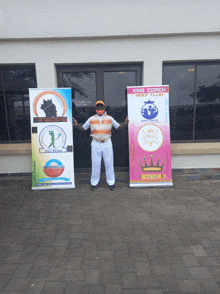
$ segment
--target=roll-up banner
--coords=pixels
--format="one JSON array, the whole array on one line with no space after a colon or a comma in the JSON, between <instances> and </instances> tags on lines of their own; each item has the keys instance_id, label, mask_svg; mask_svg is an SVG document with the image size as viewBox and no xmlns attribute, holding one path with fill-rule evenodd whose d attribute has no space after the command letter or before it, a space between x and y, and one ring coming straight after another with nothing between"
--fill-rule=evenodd
<instances>
[{"instance_id":1,"label":"roll-up banner","mask_svg":"<svg viewBox=\"0 0 220 294\"><path fill-rule=\"evenodd\" d=\"M72 114L71 89L67 88L45 89L34 88L29 90L30 107L31 129L32 155L32 190L51 189L66 189L75 188L74 170L73 147Z\"/></svg>"},{"instance_id":2,"label":"roll-up banner","mask_svg":"<svg viewBox=\"0 0 220 294\"><path fill-rule=\"evenodd\" d=\"M149 86L128 87L127 90L128 105L129 127L129 159L130 181L130 187L146 187L169 186L173 186L172 180L171 159L170 133L169 118L169 86L165 85Z\"/></svg>"}]
</instances>

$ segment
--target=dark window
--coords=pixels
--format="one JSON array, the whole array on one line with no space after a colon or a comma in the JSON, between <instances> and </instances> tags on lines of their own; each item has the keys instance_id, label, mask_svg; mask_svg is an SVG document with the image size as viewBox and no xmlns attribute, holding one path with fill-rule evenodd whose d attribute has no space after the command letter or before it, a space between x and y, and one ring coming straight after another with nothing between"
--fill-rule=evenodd
<instances>
[{"instance_id":1,"label":"dark window","mask_svg":"<svg viewBox=\"0 0 220 294\"><path fill-rule=\"evenodd\" d=\"M73 109L73 115L79 123L83 124L89 117L95 114L95 102L98 100L103 100L107 106L106 110L108 114L112 116L120 123L124 122L124 121L127 116L127 95L126 90L127 86L135 86L142 85L142 64L100 64L98 65L61 65L57 66L58 87L71 87L72 91ZM87 171L91 166L90 145L88 139L90 131L88 130L86 134L81 132L74 128L74 151L75 168L78 169ZM112 138L114 153L114 162L116 170L120 170L123 168L127 168L129 164L128 153L128 135L126 127L123 131L118 131L112 130Z\"/></svg>"},{"instance_id":2,"label":"dark window","mask_svg":"<svg viewBox=\"0 0 220 294\"><path fill-rule=\"evenodd\" d=\"M214 141L220 139L220 134L219 130L220 124L220 62L196 62L192 63L163 63L163 85L170 85L170 118L171 140L178 142L189 141L193 142L197 141Z\"/></svg>"},{"instance_id":3,"label":"dark window","mask_svg":"<svg viewBox=\"0 0 220 294\"><path fill-rule=\"evenodd\" d=\"M30 142L31 138L30 131L30 118L29 99L29 95L28 88L37 88L36 80L35 65L29 65L27 66L21 65L16 66L0 66L0 98L1 106L0 110L1 122L0 142L5 143L26 142Z\"/></svg>"}]
</instances>

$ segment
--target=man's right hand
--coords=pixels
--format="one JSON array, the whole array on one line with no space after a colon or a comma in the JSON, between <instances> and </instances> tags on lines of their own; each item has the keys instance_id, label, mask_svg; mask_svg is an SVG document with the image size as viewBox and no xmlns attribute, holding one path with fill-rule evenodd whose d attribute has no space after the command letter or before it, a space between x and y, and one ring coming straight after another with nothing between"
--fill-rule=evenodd
<instances>
[{"instance_id":1,"label":"man's right hand","mask_svg":"<svg viewBox=\"0 0 220 294\"><path fill-rule=\"evenodd\" d=\"M72 118L73 126L76 126L79 130L84 132L85 130L80 124L79 125L75 118Z\"/></svg>"},{"instance_id":2,"label":"man's right hand","mask_svg":"<svg viewBox=\"0 0 220 294\"><path fill-rule=\"evenodd\" d=\"M78 124L76 120L77 119L72 118L73 124L74 125L78 126L76 125Z\"/></svg>"}]
</instances>

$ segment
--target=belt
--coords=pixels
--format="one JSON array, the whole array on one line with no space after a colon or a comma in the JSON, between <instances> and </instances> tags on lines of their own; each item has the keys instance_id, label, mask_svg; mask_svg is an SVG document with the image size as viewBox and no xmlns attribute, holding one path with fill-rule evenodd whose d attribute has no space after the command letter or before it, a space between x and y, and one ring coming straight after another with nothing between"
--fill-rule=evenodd
<instances>
[{"instance_id":1,"label":"belt","mask_svg":"<svg viewBox=\"0 0 220 294\"><path fill-rule=\"evenodd\" d=\"M105 140L101 140L93 138L94 141L98 142L103 143L107 142L110 138L109 138Z\"/></svg>"}]
</instances>

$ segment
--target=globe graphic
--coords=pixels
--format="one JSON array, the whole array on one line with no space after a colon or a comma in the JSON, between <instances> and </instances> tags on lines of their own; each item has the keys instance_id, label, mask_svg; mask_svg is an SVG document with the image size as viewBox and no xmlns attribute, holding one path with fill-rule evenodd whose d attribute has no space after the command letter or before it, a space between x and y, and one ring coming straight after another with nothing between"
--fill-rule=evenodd
<instances>
[{"instance_id":1,"label":"globe graphic","mask_svg":"<svg viewBox=\"0 0 220 294\"><path fill-rule=\"evenodd\" d=\"M141 111L141 115L146 119L154 119L158 114L158 109L156 105L155 106L154 102L149 101L147 102L143 102L146 104L142 107Z\"/></svg>"},{"instance_id":2,"label":"globe graphic","mask_svg":"<svg viewBox=\"0 0 220 294\"><path fill-rule=\"evenodd\" d=\"M43 168L44 173L49 177L54 178L55 178L59 177L63 172L64 171L64 167L60 161L56 159L51 159L53 160L49 160Z\"/></svg>"}]
</instances>

